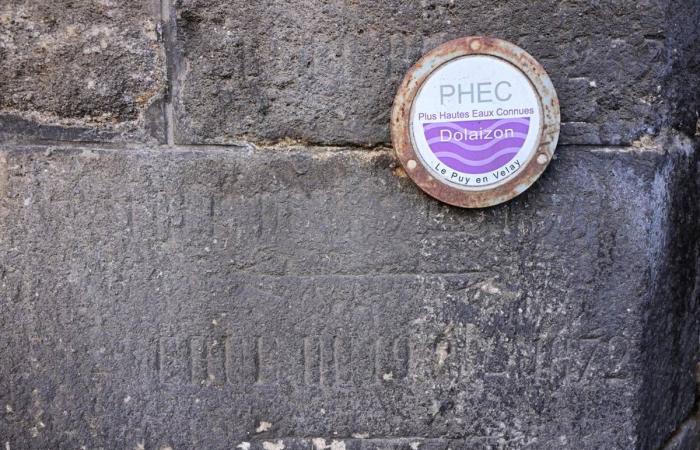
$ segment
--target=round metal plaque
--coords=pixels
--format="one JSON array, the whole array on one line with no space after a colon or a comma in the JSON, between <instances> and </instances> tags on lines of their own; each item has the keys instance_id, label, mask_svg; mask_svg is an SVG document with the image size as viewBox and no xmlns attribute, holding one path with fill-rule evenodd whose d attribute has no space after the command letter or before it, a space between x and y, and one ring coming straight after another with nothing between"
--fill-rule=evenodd
<instances>
[{"instance_id":1,"label":"round metal plaque","mask_svg":"<svg viewBox=\"0 0 700 450\"><path fill-rule=\"evenodd\" d=\"M467 37L445 43L427 54L412 67L403 81L395 99L392 115L392 138L396 154L408 176L426 193L448 204L468 208L488 207L507 201L528 189L544 171L553 157L559 134L559 104L553 84L542 66L530 55L515 45L498 39L482 37Z\"/></svg>"}]
</instances>

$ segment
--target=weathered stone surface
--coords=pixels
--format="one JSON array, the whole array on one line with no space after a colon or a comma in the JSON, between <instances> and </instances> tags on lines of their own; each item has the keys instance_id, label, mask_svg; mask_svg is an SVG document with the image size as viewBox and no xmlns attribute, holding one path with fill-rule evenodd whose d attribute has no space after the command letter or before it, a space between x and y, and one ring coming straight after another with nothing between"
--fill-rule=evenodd
<instances>
[{"instance_id":1,"label":"weathered stone surface","mask_svg":"<svg viewBox=\"0 0 700 450\"><path fill-rule=\"evenodd\" d=\"M694 417L684 423L665 447L664 445L664 450L697 450L700 446L700 418Z\"/></svg>"},{"instance_id":2,"label":"weathered stone surface","mask_svg":"<svg viewBox=\"0 0 700 450\"><path fill-rule=\"evenodd\" d=\"M4 146L0 154L0 232L0 435L11 448L182 448L253 449L342 448L535 448L539 449L658 448L688 414L695 398L692 368L697 357L697 300L691 292L697 257L696 165L681 143L669 143L665 152L564 148L534 188L506 205L478 211L452 209L424 196L410 181L394 173L392 156L384 152L231 149L163 152Z\"/></svg>"},{"instance_id":3,"label":"weathered stone surface","mask_svg":"<svg viewBox=\"0 0 700 450\"><path fill-rule=\"evenodd\" d=\"M139 141L161 141L165 138L162 123L161 101L165 87L165 68L164 53L159 37L159 1L142 1L78 0L69 2L33 0L4 0L0 5L0 141L10 140Z\"/></svg>"},{"instance_id":4,"label":"weathered stone surface","mask_svg":"<svg viewBox=\"0 0 700 450\"><path fill-rule=\"evenodd\" d=\"M699 34L700 10L693 0L576 2L511 0L502 2L435 0L407 2L402 0L337 2L311 2L304 0L251 2L239 0L178 0L172 14L177 23L176 138L179 143L222 143L244 138L255 140L297 139L308 142L338 144L375 144L389 141L389 112L397 87L408 68L425 52L450 39L470 35L489 35L512 41L530 52L545 66L557 87L562 105L562 142L582 144L625 144L673 125L694 129L697 117L700 64Z\"/></svg>"},{"instance_id":5,"label":"weathered stone surface","mask_svg":"<svg viewBox=\"0 0 700 450\"><path fill-rule=\"evenodd\" d=\"M680 425L663 448L663 450L697 450L700 446L700 410L697 408L699 403L697 403L691 416ZM696 382L700 377L700 362L696 367ZM700 286L700 282L696 281L696 289ZM696 397L696 402L700 402L700 397ZM696 290L695 296L698 295Z\"/></svg>"}]
</instances>

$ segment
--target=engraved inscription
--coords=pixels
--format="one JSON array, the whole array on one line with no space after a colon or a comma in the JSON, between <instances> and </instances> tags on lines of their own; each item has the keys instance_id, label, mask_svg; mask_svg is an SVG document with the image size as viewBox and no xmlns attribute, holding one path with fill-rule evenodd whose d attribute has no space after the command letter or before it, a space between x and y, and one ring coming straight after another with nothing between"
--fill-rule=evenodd
<instances>
[{"instance_id":1,"label":"engraved inscription","mask_svg":"<svg viewBox=\"0 0 700 450\"><path fill-rule=\"evenodd\" d=\"M267 385L283 383L328 387L344 385L362 385L404 380L408 375L410 362L409 340L405 337L394 338L374 337L352 338L328 335L308 336L298 339L285 339L263 336L240 338L230 335L209 336L211 337L191 336L185 338L161 337L158 341L156 364L159 382L169 384L226 385ZM299 355L297 364L288 355Z\"/></svg>"}]
</instances>

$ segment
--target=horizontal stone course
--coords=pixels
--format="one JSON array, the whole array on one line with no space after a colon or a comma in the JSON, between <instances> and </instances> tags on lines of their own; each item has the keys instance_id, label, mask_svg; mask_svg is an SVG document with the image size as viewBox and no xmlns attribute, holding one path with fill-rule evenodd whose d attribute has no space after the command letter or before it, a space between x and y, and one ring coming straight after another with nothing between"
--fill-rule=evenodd
<instances>
[{"instance_id":1,"label":"horizontal stone course","mask_svg":"<svg viewBox=\"0 0 700 450\"><path fill-rule=\"evenodd\" d=\"M174 4L173 15L177 37L174 53L178 68L175 80L175 136L178 143L225 143L239 140L270 141L294 139L309 143L371 145L389 142L389 112L401 78L422 54L449 40L470 35L488 35L516 43L540 61L551 76L560 98L563 123L561 141L568 144L624 145L673 125L693 130L699 96L692 87L699 67L696 24L700 13L691 1L640 2L636 1L572 2L511 0L506 2L459 2L436 0L409 3L401 0L312 3L301 0L263 2L180 0Z\"/></svg>"},{"instance_id":2,"label":"horizontal stone course","mask_svg":"<svg viewBox=\"0 0 700 450\"><path fill-rule=\"evenodd\" d=\"M468 35L488 35L512 41L534 55L548 70L560 95L563 144L626 145L675 127L693 133L697 119L700 54L697 24L700 14L692 1L575 3L541 2L535 7L521 0L511 0L502 4L439 1L411 2L392 1L313 4L299 0L264 2L178 0L137 2L73 1L70 8L35 0L12 0L0 6L0 138L5 142L70 141L93 142L166 142L168 133L180 144L212 144L294 140L316 144L374 146L389 141L389 111L400 80L421 55L447 40Z\"/></svg>"},{"instance_id":3,"label":"horizontal stone course","mask_svg":"<svg viewBox=\"0 0 700 450\"><path fill-rule=\"evenodd\" d=\"M534 187L508 204L477 211L454 209L425 196L398 170L388 152L259 149L104 149L85 147L3 146L0 152L0 228L8 232L0 234L0 360L0 435L15 448L135 447L210 448L308 448L340 440L346 448L453 448L658 448L691 410L695 385L689 370L698 354L695 342L682 337L698 333L697 322L673 319L696 311L688 286L673 282L673 291L659 287L667 271L690 266L694 235L674 235L678 209L695 218L688 180L695 166L677 142L668 152L565 148ZM682 199L671 210L667 198Z\"/></svg>"}]
</instances>

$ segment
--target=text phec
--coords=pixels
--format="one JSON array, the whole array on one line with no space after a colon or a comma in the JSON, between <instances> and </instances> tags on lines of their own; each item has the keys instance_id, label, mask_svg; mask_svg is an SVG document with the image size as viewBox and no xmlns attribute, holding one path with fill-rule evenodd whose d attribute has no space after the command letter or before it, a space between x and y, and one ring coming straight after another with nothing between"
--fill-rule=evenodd
<instances>
[{"instance_id":1,"label":"text phec","mask_svg":"<svg viewBox=\"0 0 700 450\"><path fill-rule=\"evenodd\" d=\"M501 81L495 84L491 82L471 83L466 85L458 84L455 85L449 84L440 85L440 99L441 105L444 105L446 99L456 97L459 104L466 102L473 103L491 103L495 101L509 101L512 97L510 90L512 86L510 82L506 81Z\"/></svg>"}]
</instances>

